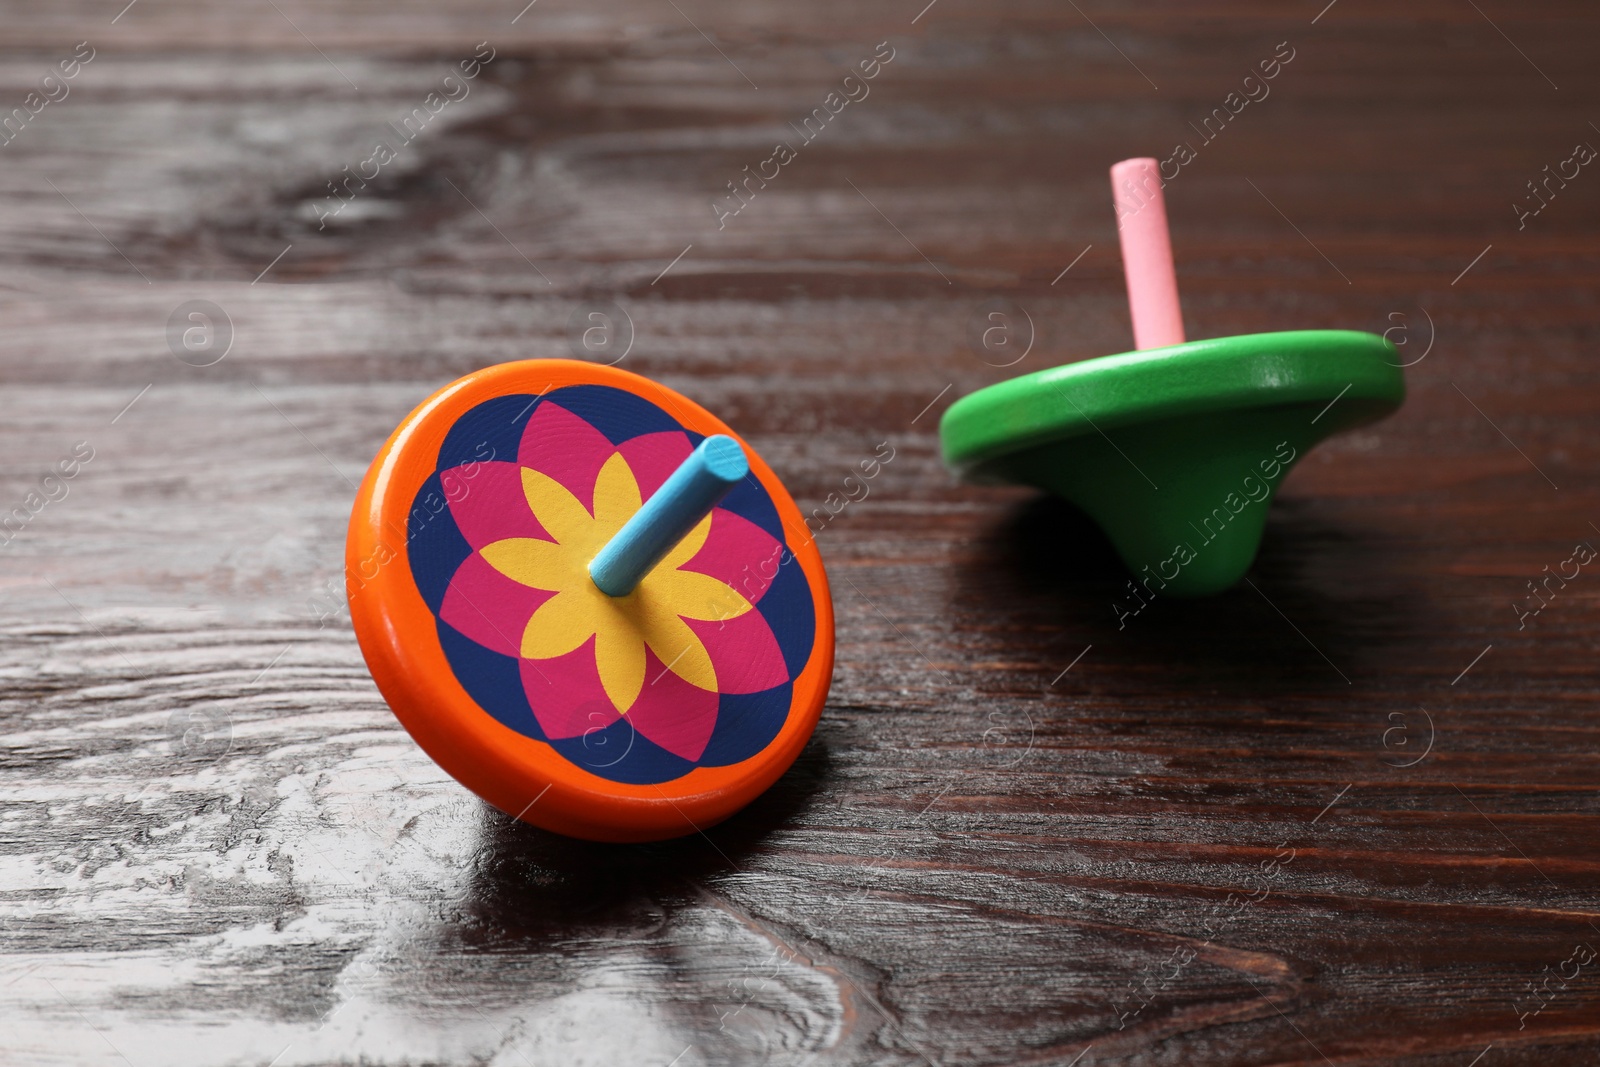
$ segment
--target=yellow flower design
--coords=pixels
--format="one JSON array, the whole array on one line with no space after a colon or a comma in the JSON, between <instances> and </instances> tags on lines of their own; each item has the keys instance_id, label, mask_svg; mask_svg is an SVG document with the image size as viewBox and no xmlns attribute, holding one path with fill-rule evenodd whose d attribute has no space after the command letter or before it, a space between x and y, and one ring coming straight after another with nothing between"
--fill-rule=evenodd
<instances>
[{"instance_id":1,"label":"yellow flower design","mask_svg":"<svg viewBox=\"0 0 1600 1067\"><path fill-rule=\"evenodd\" d=\"M722 620L735 618L753 609L751 603L728 585L707 575L681 569L704 545L712 522L709 514L625 597L610 597L596 586L586 570L591 559L643 504L636 478L621 452L612 454L595 478L593 514L561 484L531 467L521 468L522 487L531 511L554 541L512 537L483 546L481 556L497 571L523 585L557 593L532 614L521 638L521 656L531 659L547 659L569 654L594 636L596 664L602 686L619 713L626 713L638 698L645 680L646 646L683 681L712 692L718 691L716 672L705 646L683 620Z\"/></svg>"}]
</instances>

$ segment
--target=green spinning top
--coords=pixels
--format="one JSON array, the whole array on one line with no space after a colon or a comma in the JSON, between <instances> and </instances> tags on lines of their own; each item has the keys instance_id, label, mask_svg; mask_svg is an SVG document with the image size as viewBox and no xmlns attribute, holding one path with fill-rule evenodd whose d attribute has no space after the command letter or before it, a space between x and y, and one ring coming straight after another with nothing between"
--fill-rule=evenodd
<instances>
[{"instance_id":1,"label":"green spinning top","mask_svg":"<svg viewBox=\"0 0 1600 1067\"><path fill-rule=\"evenodd\" d=\"M1319 441L1339 431L1381 419L1400 407L1405 391L1398 352L1384 337L1356 331L1299 331L1248 335L1185 343L1159 176L1154 159L1135 159L1111 168L1137 351L1086 360L1011 379L957 400L940 420L944 461L968 481L1031 485L1063 496L1094 518L1146 590L1191 598L1221 592L1243 577L1257 553L1271 497L1292 465Z\"/></svg>"}]
</instances>

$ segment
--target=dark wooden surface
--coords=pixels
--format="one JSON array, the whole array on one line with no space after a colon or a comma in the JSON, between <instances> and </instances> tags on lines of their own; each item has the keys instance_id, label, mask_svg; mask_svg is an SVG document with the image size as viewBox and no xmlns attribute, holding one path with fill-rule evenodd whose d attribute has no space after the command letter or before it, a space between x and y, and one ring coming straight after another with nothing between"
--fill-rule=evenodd
<instances>
[{"instance_id":1,"label":"dark wooden surface","mask_svg":"<svg viewBox=\"0 0 1600 1067\"><path fill-rule=\"evenodd\" d=\"M8 1064L1439 1064L1594 1064L1600 1048L1599 892L1600 577L1589 567L1519 629L1527 583L1600 536L1596 287L1600 280L1600 173L1589 165L1519 231L1512 204L1580 142L1600 145L1593 5L1495 0L1140 3L956 0L788 5L707 0L471 2L13 3L0 16L0 114L85 39L96 58L0 152L0 504L15 508L80 441L94 453L0 557L0 1062ZM441 383L492 361L571 354L573 314L605 300L628 311L635 343L621 365L686 391L745 433L810 509L885 440L896 458L819 536L838 611L838 670L817 736L790 774L749 810L705 836L637 849L568 843L488 811L413 746L376 694L341 609L341 547L353 485L396 420ZM1183 141L1200 148L1167 193L1191 337L1317 326L1405 331L1410 397L1397 417L1318 448L1286 480L1250 583L1204 603L1157 602L1119 629L1112 608L1124 576L1084 520L1025 492L954 485L936 458L936 418L955 397L1009 375L1130 345L1105 167ZM326 231L312 205L482 40L497 57ZM884 40L896 58L720 232L711 203ZM234 333L226 359L196 368L169 352L168 316L192 299L220 305ZM998 370L969 339L990 300L1023 307L1036 335L1024 361ZM1190 130L1286 40L1295 57L1211 144Z\"/></svg>"}]
</instances>

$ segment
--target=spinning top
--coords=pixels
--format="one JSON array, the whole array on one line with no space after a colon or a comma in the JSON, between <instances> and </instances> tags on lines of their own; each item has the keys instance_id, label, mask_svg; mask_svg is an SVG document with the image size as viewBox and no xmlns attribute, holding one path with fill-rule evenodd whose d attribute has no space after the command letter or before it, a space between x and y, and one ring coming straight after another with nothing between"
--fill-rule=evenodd
<instances>
[{"instance_id":1,"label":"spinning top","mask_svg":"<svg viewBox=\"0 0 1600 1067\"><path fill-rule=\"evenodd\" d=\"M357 495L347 538L346 570L352 619L361 649L383 696L414 739L450 774L503 812L554 831L594 840L639 841L681 836L725 819L766 789L789 767L814 729L830 684L834 646L831 602L823 566L795 504L771 469L719 420L680 394L626 371L576 361L533 360L490 367L445 386L406 417L378 453Z\"/></svg>"},{"instance_id":2,"label":"spinning top","mask_svg":"<svg viewBox=\"0 0 1600 1067\"><path fill-rule=\"evenodd\" d=\"M1111 174L1137 351L1086 360L1033 373L979 390L950 405L939 426L945 462L969 481L1032 485L1064 496L1096 521L1146 590L1178 596L1205 596L1226 589L1244 576L1257 552L1271 497L1292 465L1313 445L1335 432L1383 418L1399 407L1405 394L1398 352L1388 340L1371 333L1321 330L1256 334L1185 343L1161 185L1153 158L1119 162Z\"/></svg>"}]
</instances>

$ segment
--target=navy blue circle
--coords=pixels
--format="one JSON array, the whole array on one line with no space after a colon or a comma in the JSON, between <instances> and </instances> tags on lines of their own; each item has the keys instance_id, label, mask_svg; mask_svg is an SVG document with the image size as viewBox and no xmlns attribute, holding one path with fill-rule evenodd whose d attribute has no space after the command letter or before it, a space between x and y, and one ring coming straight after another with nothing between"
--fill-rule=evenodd
<instances>
[{"instance_id":1,"label":"navy blue circle","mask_svg":"<svg viewBox=\"0 0 1600 1067\"><path fill-rule=\"evenodd\" d=\"M756 478L746 478L717 505L757 525L785 547L770 586L755 606L775 636L791 681L755 694L721 694L713 733L699 759L693 762L663 749L637 732L624 716L606 727L575 738L547 738L528 702L516 657L485 648L439 618L448 583L473 551L453 519L440 482L441 473L464 464L518 454L526 423L541 403L553 403L587 421L615 446L647 433L682 431L694 446L704 439L659 407L630 392L608 386L580 385L536 395L506 395L478 404L455 421L441 446L434 472L418 490L408 517L407 542L411 570L417 589L436 618L441 647L458 681L484 712L515 732L543 742L573 764L616 783L658 784L678 779L698 766L716 767L737 764L764 750L780 732L791 710L793 682L810 656L815 637L815 609L808 580L785 541L783 528L770 495Z\"/></svg>"}]
</instances>

